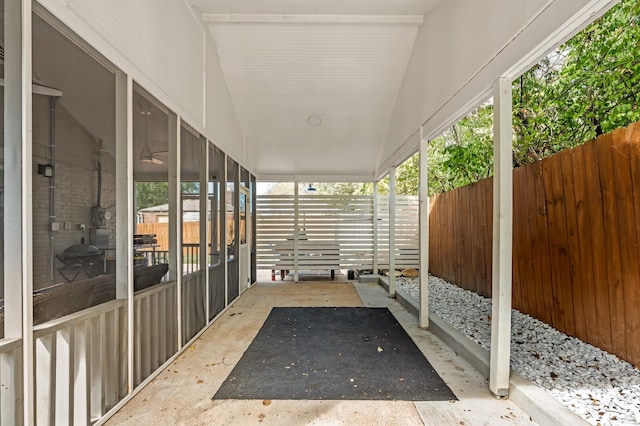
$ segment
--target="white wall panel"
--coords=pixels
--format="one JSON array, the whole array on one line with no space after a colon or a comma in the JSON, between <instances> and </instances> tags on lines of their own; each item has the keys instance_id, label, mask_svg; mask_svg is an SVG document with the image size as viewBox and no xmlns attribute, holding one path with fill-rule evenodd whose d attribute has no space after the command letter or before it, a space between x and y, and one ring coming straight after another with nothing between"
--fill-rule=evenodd
<instances>
[{"instance_id":1,"label":"white wall panel","mask_svg":"<svg viewBox=\"0 0 640 426\"><path fill-rule=\"evenodd\" d=\"M193 117L201 117L203 86L202 70L203 66L203 45L202 30L184 2L169 1L160 3L154 0L114 0L110 1L94 0L68 0L66 5L82 19L91 24L95 31L116 48L133 64L165 91L170 97L176 101Z\"/></svg>"},{"instance_id":2,"label":"white wall panel","mask_svg":"<svg viewBox=\"0 0 640 426\"><path fill-rule=\"evenodd\" d=\"M442 3L427 15L419 31L413 51L396 104L393 116L381 154L377 170L381 172L390 166L402 160L401 155L417 150L418 144L411 137L425 122L424 137L436 136L453 116L464 114L484 97L488 97L492 82L501 75L511 70L524 59L530 63L538 59L529 53L551 41L558 42L567 38L584 19L575 20L574 15L582 13L586 19L593 19L595 11L610 0L525 0L521 1L501 0L449 0Z\"/></svg>"},{"instance_id":3,"label":"white wall panel","mask_svg":"<svg viewBox=\"0 0 640 426\"><path fill-rule=\"evenodd\" d=\"M245 162L244 167L253 168L253 164L246 164L243 133L223 74L213 42L208 39L206 49L206 99L207 103L206 118L206 126L209 131L209 136L217 146L238 161Z\"/></svg>"}]
</instances>

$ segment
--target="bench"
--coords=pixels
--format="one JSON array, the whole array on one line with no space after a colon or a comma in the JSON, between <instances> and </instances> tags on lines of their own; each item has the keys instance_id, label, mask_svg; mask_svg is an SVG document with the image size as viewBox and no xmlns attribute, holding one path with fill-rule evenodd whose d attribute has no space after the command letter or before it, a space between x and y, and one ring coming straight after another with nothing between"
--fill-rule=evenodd
<instances>
[{"instance_id":1,"label":"bench","mask_svg":"<svg viewBox=\"0 0 640 426\"><path fill-rule=\"evenodd\" d=\"M340 270L340 250L339 243L333 241L300 239L298 250L298 270L330 270L332 281L335 277L335 270ZM272 280L275 280L275 274L278 269L282 280L290 270L295 269L294 256L294 241L288 240L274 244L273 251Z\"/></svg>"}]
</instances>

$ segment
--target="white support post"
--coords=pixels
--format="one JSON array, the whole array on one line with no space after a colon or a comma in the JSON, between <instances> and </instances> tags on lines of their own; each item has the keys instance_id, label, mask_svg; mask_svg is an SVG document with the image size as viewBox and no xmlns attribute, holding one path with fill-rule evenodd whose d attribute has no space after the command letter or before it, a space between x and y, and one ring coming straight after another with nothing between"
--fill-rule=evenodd
<instances>
[{"instance_id":1,"label":"white support post","mask_svg":"<svg viewBox=\"0 0 640 426\"><path fill-rule=\"evenodd\" d=\"M294 183L294 234L293 238L294 246L294 282L298 284L299 278L299 236L300 232L299 225L299 182L296 180Z\"/></svg>"},{"instance_id":2,"label":"white support post","mask_svg":"<svg viewBox=\"0 0 640 426\"><path fill-rule=\"evenodd\" d=\"M510 370L511 301L512 291L512 225L513 221L512 166L512 81L508 78L501 78L494 84L494 163L493 198L493 238L492 313L490 363L490 391L497 397L508 397L509 392Z\"/></svg>"},{"instance_id":3,"label":"white support post","mask_svg":"<svg viewBox=\"0 0 640 426\"><path fill-rule=\"evenodd\" d=\"M168 177L169 207L169 279L176 282L177 342L177 347L181 348L183 344L182 339L182 244L182 219L180 213L181 209L180 166L181 159L180 150L181 139L180 130L180 117L169 111L168 121L169 176Z\"/></svg>"},{"instance_id":4,"label":"white support post","mask_svg":"<svg viewBox=\"0 0 640 426\"><path fill-rule=\"evenodd\" d=\"M228 259L227 234L227 226L226 203L227 180L228 178L227 171L228 173L228 157L225 153L224 158L224 164L221 182L221 187L220 196L222 199L220 202L220 207L222 210L220 213L221 220L220 231L222 235L221 254L224 266L224 304L226 308L228 305Z\"/></svg>"},{"instance_id":5,"label":"white support post","mask_svg":"<svg viewBox=\"0 0 640 426\"><path fill-rule=\"evenodd\" d=\"M395 192L396 180L396 167L391 167L389 171L389 297L395 297L395 230L396 196Z\"/></svg>"},{"instance_id":6,"label":"white support post","mask_svg":"<svg viewBox=\"0 0 640 426\"><path fill-rule=\"evenodd\" d=\"M133 82L131 76L118 72L116 76L115 112L116 120L115 124L116 130L116 197L118 201L116 205L116 298L121 299L127 299L127 341L128 383L129 393L134 389L134 314L133 251L134 220L133 194L134 188L133 165L133 133L132 116Z\"/></svg>"},{"instance_id":7,"label":"white support post","mask_svg":"<svg viewBox=\"0 0 640 426\"><path fill-rule=\"evenodd\" d=\"M238 290L238 298L242 293L242 272L241 274L242 267L240 253L240 206L239 199L240 201L241 183L240 185L241 179L242 168L239 162L236 169L235 183L234 184L236 189L234 192L234 196L235 198L234 203L238 206L234 210L234 214L236 218L235 221L236 222L234 240L237 242L236 247L236 254L238 269L238 284L237 282Z\"/></svg>"},{"instance_id":8,"label":"white support post","mask_svg":"<svg viewBox=\"0 0 640 426\"><path fill-rule=\"evenodd\" d=\"M5 46L4 131L4 241L9 243L4 245L5 323L5 338L22 339L22 361L2 355L2 381L3 385L0 391L2 406L0 423L5 424L21 423L34 425L34 374L33 313L32 183L32 2L25 0L6 0L4 7ZM22 390L19 385L22 373Z\"/></svg>"},{"instance_id":9,"label":"white support post","mask_svg":"<svg viewBox=\"0 0 640 426\"><path fill-rule=\"evenodd\" d=\"M422 138L422 127L421 129L421 135L419 157L419 220L420 244L419 251L420 255L419 266L420 297L419 304L419 327L424 328L429 328L429 306L428 302L429 294L429 286L428 288L429 275L428 271L429 265L429 207L428 184L428 160L427 155L428 141Z\"/></svg>"},{"instance_id":10,"label":"white support post","mask_svg":"<svg viewBox=\"0 0 640 426\"><path fill-rule=\"evenodd\" d=\"M378 252L378 237L379 239L378 231L379 233L378 226L378 181L373 181L373 213L372 217L373 223L373 275L378 274L379 265Z\"/></svg>"},{"instance_id":11,"label":"white support post","mask_svg":"<svg viewBox=\"0 0 640 426\"><path fill-rule=\"evenodd\" d=\"M200 137L201 149L201 155L204 160L200 168L200 211L199 215L200 219L200 252L199 259L201 272L204 277L205 285L205 315L206 323L209 323L209 255L209 247L208 238L209 232L208 205L208 181L209 159L208 142L206 138Z\"/></svg>"}]
</instances>

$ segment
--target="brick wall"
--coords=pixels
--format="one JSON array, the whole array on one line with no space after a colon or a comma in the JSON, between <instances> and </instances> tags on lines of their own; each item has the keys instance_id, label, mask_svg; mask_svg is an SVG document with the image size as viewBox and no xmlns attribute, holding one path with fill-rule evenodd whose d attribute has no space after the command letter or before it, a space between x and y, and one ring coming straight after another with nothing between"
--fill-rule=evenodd
<instances>
[{"instance_id":1,"label":"brick wall","mask_svg":"<svg viewBox=\"0 0 640 426\"><path fill-rule=\"evenodd\" d=\"M63 265L53 257L53 279L51 275L52 254L59 254L71 245L80 243L82 233L79 229L79 224L85 224L85 241L90 244L91 209L96 203L98 180L97 166L98 154L98 145L94 137L75 121L65 109L63 104L59 102L56 109L56 151L55 222L60 223L60 231L50 232L49 218L50 190L51 179L37 174L37 165L51 163L49 143L49 98L34 97L33 167L33 254L34 289L41 288L64 280L56 270ZM106 153L102 153L103 171L101 204L109 210L113 216L108 225L111 246L115 245L115 165L113 159ZM69 229L65 229L65 223L70 224Z\"/></svg>"}]
</instances>

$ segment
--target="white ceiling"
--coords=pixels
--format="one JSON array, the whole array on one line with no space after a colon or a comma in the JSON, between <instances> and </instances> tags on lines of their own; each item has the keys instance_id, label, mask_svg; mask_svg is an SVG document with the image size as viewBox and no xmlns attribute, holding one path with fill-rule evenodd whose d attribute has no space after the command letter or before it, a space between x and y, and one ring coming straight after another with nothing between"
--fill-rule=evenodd
<instances>
[{"instance_id":1,"label":"white ceiling","mask_svg":"<svg viewBox=\"0 0 640 426\"><path fill-rule=\"evenodd\" d=\"M320 176L345 179L373 178L398 92L401 85L419 26L415 21L440 0L359 0L355 1L245 0L191 0L194 7L203 17L215 42L225 78L245 136L247 160L259 177L278 176ZM310 115L321 116L322 123L315 127L307 123ZM415 15L412 19L402 15Z\"/></svg>"},{"instance_id":2,"label":"white ceiling","mask_svg":"<svg viewBox=\"0 0 640 426\"><path fill-rule=\"evenodd\" d=\"M246 140L244 165L250 168L261 180L280 176L288 179L312 177L316 180L352 180L373 179L378 165L384 160L380 156L397 96L413 46L422 16L443 0L353 0L349 1L283 0L190 0L196 13L203 18L209 31L215 43L225 78ZM34 72L38 82L64 91L60 102L88 131L112 148L114 143L113 74L43 21L37 17L34 21ZM165 123L155 124L162 116L154 113L149 137L152 150L166 144ZM318 115L323 122L318 126L310 126L307 121L310 115Z\"/></svg>"},{"instance_id":3,"label":"white ceiling","mask_svg":"<svg viewBox=\"0 0 640 426\"><path fill-rule=\"evenodd\" d=\"M202 13L226 13L249 14L323 14L346 15L396 15L417 14L422 15L426 13L443 0L303 0L189 0L194 9Z\"/></svg>"}]
</instances>

